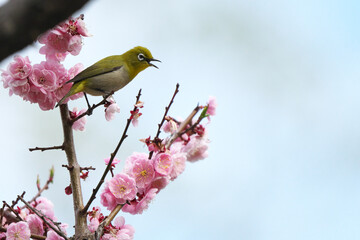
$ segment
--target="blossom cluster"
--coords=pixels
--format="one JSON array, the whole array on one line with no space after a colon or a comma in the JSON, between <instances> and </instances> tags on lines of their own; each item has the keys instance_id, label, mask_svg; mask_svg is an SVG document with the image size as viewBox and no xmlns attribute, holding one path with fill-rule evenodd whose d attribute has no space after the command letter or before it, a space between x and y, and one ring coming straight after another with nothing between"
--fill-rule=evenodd
<instances>
[{"instance_id":1,"label":"blossom cluster","mask_svg":"<svg viewBox=\"0 0 360 240\"><path fill-rule=\"evenodd\" d=\"M64 239L60 236L52 229L37 215L33 212L26 208L22 209L18 207L16 210L20 216L24 221L8 223L6 217L3 218L2 226L8 230L4 233L0 233L0 239L15 240L25 240L30 239L30 235L46 236L46 240L62 240ZM54 207L53 203L49 200L43 197L40 197L29 204L47 218L47 221L55 227L56 219L53 208ZM64 223L56 226L60 228L62 232L66 234L66 229L68 225Z\"/></svg>"},{"instance_id":2,"label":"blossom cluster","mask_svg":"<svg viewBox=\"0 0 360 240\"><path fill-rule=\"evenodd\" d=\"M129 240L133 239L135 230L131 225L125 224L125 220L124 217L120 216L116 218L115 217L114 221L104 228L104 233L102 237L100 238L103 240ZM97 229L99 225L105 218L101 212L101 211L100 207L95 207L91 210L93 211L88 212L88 220L89 224L88 227L91 232L95 232Z\"/></svg>"},{"instance_id":3,"label":"blossom cluster","mask_svg":"<svg viewBox=\"0 0 360 240\"><path fill-rule=\"evenodd\" d=\"M80 17L68 20L56 26L52 29L38 37L38 42L43 45L40 49L38 53L45 55L46 61L36 64L31 63L29 57L15 56L13 61L8 66L6 70L1 70L1 78L4 88L8 88L10 96L14 94L20 96L23 100L38 104L40 108L45 111L53 109L58 101L69 91L73 83L66 83L83 70L83 65L79 63L67 70L62 63L68 54L74 55L78 55L82 47L82 43L83 37L87 37L91 36L86 29L83 19L83 14ZM113 99L108 99L108 103L105 110L105 116L108 121L113 119L115 113L121 111ZM83 131L86 120L85 120L84 116L78 124L74 124L73 129ZM73 100L83 96L82 92L68 97ZM74 110L72 115L77 115L76 110ZM85 110L79 111L84 112Z\"/></svg>"},{"instance_id":4,"label":"blossom cluster","mask_svg":"<svg viewBox=\"0 0 360 240\"><path fill-rule=\"evenodd\" d=\"M7 70L2 71L1 75L4 88L8 88L10 96L14 94L23 98L23 100L33 103L37 103L42 110L49 110L53 109L56 103L70 90L72 83L65 84L79 73L83 68L83 64L77 64L73 67L67 70L61 63L68 54L76 55L80 52L82 45L82 37L89 37L82 17L68 20L58 25L45 33L38 38L39 43L45 45L40 48L39 53L45 55L46 60L38 64L31 64L29 57L15 56L14 61L9 64ZM82 96L82 92L71 97L71 99L76 99Z\"/></svg>"},{"instance_id":5,"label":"blossom cluster","mask_svg":"<svg viewBox=\"0 0 360 240\"><path fill-rule=\"evenodd\" d=\"M187 127L182 135L174 141L171 145L166 147L166 144L169 139L162 140L156 139L152 140L149 138L144 141L148 147L149 153L134 153L126 159L125 165L123 171L117 174L111 179L107 181L101 195L101 204L109 210L113 210L118 205L122 205L122 211L132 214L140 214L146 209L154 197L172 181L178 177L185 169L186 162L194 162L206 158L209 141L207 137L206 126L198 123ZM172 134L177 131L181 123L168 116L167 121L163 128L164 132ZM202 116L202 118L207 116L210 121L210 115L215 115L216 103L215 98L210 98L208 105L204 108L207 113Z\"/></svg>"}]
</instances>

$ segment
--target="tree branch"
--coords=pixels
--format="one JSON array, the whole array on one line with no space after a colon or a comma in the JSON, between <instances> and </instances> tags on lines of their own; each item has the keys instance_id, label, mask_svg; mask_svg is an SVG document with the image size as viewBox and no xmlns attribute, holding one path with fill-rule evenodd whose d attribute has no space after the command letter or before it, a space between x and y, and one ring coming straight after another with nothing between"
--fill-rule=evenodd
<instances>
[{"instance_id":1,"label":"tree branch","mask_svg":"<svg viewBox=\"0 0 360 240\"><path fill-rule=\"evenodd\" d=\"M83 203L83 199L80 180L80 167L77 161L76 156L73 136L72 125L69 112L68 105L63 103L60 107L61 118L63 127L64 139L64 148L67 158L69 168L70 179L71 183L74 209L75 221L75 240L77 236L82 236L90 234L90 231L88 230L87 223L86 215L80 213L84 206Z\"/></svg>"},{"instance_id":2,"label":"tree branch","mask_svg":"<svg viewBox=\"0 0 360 240\"><path fill-rule=\"evenodd\" d=\"M56 149L64 150L64 146L62 145L58 146L48 147L41 147L29 148L29 150L30 152L35 151L40 151L44 152L42 151L53 150L58 150Z\"/></svg>"},{"instance_id":3,"label":"tree branch","mask_svg":"<svg viewBox=\"0 0 360 240\"><path fill-rule=\"evenodd\" d=\"M20 50L33 42L38 36L59 23L65 20L82 7L89 1L87 0L75 0L69 1L47 0L11 0L4 4L0 9L0 62L8 56Z\"/></svg>"},{"instance_id":4,"label":"tree branch","mask_svg":"<svg viewBox=\"0 0 360 240\"><path fill-rule=\"evenodd\" d=\"M179 83L177 83L176 86L176 88L168 106L166 108L165 106L165 111L163 117L161 121L158 125L158 130L156 136L155 135L154 140L158 139L159 136L161 132L161 128L164 123L169 110L173 102L176 95L179 91ZM149 154L149 158L150 160L153 154L153 151L152 150Z\"/></svg>"}]
</instances>

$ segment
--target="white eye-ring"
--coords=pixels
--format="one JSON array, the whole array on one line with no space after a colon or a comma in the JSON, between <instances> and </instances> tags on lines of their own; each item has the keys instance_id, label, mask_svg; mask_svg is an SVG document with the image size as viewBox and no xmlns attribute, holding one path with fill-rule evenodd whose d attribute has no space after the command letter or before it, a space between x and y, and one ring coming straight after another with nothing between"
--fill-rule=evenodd
<instances>
[{"instance_id":1,"label":"white eye-ring","mask_svg":"<svg viewBox=\"0 0 360 240\"><path fill-rule=\"evenodd\" d=\"M139 61L141 61L145 60L145 56L141 53L139 53L138 56Z\"/></svg>"}]
</instances>

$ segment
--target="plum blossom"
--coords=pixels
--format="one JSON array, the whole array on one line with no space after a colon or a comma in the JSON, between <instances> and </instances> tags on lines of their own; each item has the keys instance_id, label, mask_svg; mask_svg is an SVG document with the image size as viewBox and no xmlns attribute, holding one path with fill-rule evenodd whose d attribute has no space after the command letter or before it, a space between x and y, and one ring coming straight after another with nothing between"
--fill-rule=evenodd
<instances>
[{"instance_id":1,"label":"plum blossom","mask_svg":"<svg viewBox=\"0 0 360 240\"><path fill-rule=\"evenodd\" d=\"M53 208L54 208L54 206L52 202L46 198L44 197L40 197L35 200L35 201L31 203L31 205L48 217L53 220L55 220L55 216Z\"/></svg>"},{"instance_id":2,"label":"plum blossom","mask_svg":"<svg viewBox=\"0 0 360 240\"><path fill-rule=\"evenodd\" d=\"M139 112L139 109L134 110L136 111L129 111L131 112L131 116L130 118L132 121L133 126L136 127L138 126L138 118L143 114Z\"/></svg>"},{"instance_id":3,"label":"plum blossom","mask_svg":"<svg viewBox=\"0 0 360 240\"><path fill-rule=\"evenodd\" d=\"M6 234L6 239L9 240L29 240L31 235L28 223L21 221L20 222L14 223L12 223L8 226Z\"/></svg>"},{"instance_id":4,"label":"plum blossom","mask_svg":"<svg viewBox=\"0 0 360 240\"><path fill-rule=\"evenodd\" d=\"M154 167L157 173L161 175L169 175L172 170L173 166L172 158L170 154L166 153L159 153L155 156L154 163Z\"/></svg>"},{"instance_id":5,"label":"plum blossom","mask_svg":"<svg viewBox=\"0 0 360 240\"><path fill-rule=\"evenodd\" d=\"M212 115L210 116L214 116L216 114L217 102L215 97L211 96L209 98L208 105L207 114Z\"/></svg>"},{"instance_id":6,"label":"plum blossom","mask_svg":"<svg viewBox=\"0 0 360 240\"><path fill-rule=\"evenodd\" d=\"M127 212L134 215L135 214L142 214L144 210L146 210L148 207L149 203L153 200L156 195L158 191L158 189L156 188L150 188L148 191L143 194L137 199L130 202L130 206L129 204L124 205L122 209L125 212Z\"/></svg>"},{"instance_id":7,"label":"plum blossom","mask_svg":"<svg viewBox=\"0 0 360 240\"><path fill-rule=\"evenodd\" d=\"M42 220L36 215L35 214L31 214L26 217L26 222L27 220L31 233L32 234L39 235L43 235L44 233L44 229Z\"/></svg>"},{"instance_id":8,"label":"plum blossom","mask_svg":"<svg viewBox=\"0 0 360 240\"><path fill-rule=\"evenodd\" d=\"M131 240L133 239L135 230L134 229L131 225L125 225L125 219L121 216L119 217L118 217L114 220L114 224L112 225L111 226L102 237L102 240Z\"/></svg>"},{"instance_id":9,"label":"plum blossom","mask_svg":"<svg viewBox=\"0 0 360 240\"><path fill-rule=\"evenodd\" d=\"M100 207L96 206L98 207L93 207L93 210L88 212L88 219L89 223L88 227L91 232L95 232L98 227L100 223L104 218L103 213L102 215Z\"/></svg>"},{"instance_id":10,"label":"plum blossom","mask_svg":"<svg viewBox=\"0 0 360 240\"><path fill-rule=\"evenodd\" d=\"M178 127L177 123L174 120L170 119L170 120L165 122L162 129L165 131L163 132L169 133L173 133L177 131Z\"/></svg>"},{"instance_id":11,"label":"plum blossom","mask_svg":"<svg viewBox=\"0 0 360 240\"><path fill-rule=\"evenodd\" d=\"M116 103L112 96L111 96L106 99L108 103L108 104L105 105L105 119L108 121L112 121L115 116L116 111L118 113L120 112L120 108L119 107Z\"/></svg>"},{"instance_id":12,"label":"plum blossom","mask_svg":"<svg viewBox=\"0 0 360 240\"><path fill-rule=\"evenodd\" d=\"M208 155L207 151L208 147L208 140L206 137L206 135L202 137L196 136L197 135L193 135L191 136L190 137L190 141L184 146L183 151L187 153L186 157L189 162L193 162L206 158Z\"/></svg>"},{"instance_id":13,"label":"plum blossom","mask_svg":"<svg viewBox=\"0 0 360 240\"><path fill-rule=\"evenodd\" d=\"M46 240L64 240L64 238L60 236L54 231L52 229L47 232Z\"/></svg>"},{"instance_id":14,"label":"plum blossom","mask_svg":"<svg viewBox=\"0 0 360 240\"><path fill-rule=\"evenodd\" d=\"M109 188L110 192L114 195L116 199L118 204L124 204L126 201L134 199L136 195L136 184L134 179L128 175L123 173L120 173L116 175L109 181Z\"/></svg>"},{"instance_id":15,"label":"plum blossom","mask_svg":"<svg viewBox=\"0 0 360 240\"><path fill-rule=\"evenodd\" d=\"M112 193L109 188L109 182L106 182L103 191L100 195L100 200L101 204L105 207L110 211L114 209L117 205L117 200L115 196Z\"/></svg>"},{"instance_id":16,"label":"plum blossom","mask_svg":"<svg viewBox=\"0 0 360 240\"><path fill-rule=\"evenodd\" d=\"M18 81L14 81L13 86L19 86L24 85L27 81L26 77L27 78L32 72L32 66L30 61L28 57L27 56L23 58L23 57L17 55L17 56L14 57L14 62L13 62L8 65L8 71L13 78L17 80Z\"/></svg>"},{"instance_id":17,"label":"plum blossom","mask_svg":"<svg viewBox=\"0 0 360 240\"><path fill-rule=\"evenodd\" d=\"M85 129L86 120L86 116L83 116L83 117L73 123L72 128L75 130L80 131L84 131ZM74 106L73 111L70 112L70 116L72 120L73 119L79 116L83 113L87 111L87 109L83 109L79 111L78 112L76 106L75 108Z\"/></svg>"},{"instance_id":18,"label":"plum blossom","mask_svg":"<svg viewBox=\"0 0 360 240\"><path fill-rule=\"evenodd\" d=\"M171 180L173 180L182 173L185 169L186 162L187 158L186 157L186 153L181 151L183 144L180 142L176 142L171 146L170 151L173 161L173 166L172 170L170 174Z\"/></svg>"},{"instance_id":19,"label":"plum blossom","mask_svg":"<svg viewBox=\"0 0 360 240\"><path fill-rule=\"evenodd\" d=\"M131 176L133 176L135 180L137 188L143 188L147 187L151 183L155 176L155 173L154 168L152 162L147 159L146 159L141 158L134 162L131 172Z\"/></svg>"}]
</instances>

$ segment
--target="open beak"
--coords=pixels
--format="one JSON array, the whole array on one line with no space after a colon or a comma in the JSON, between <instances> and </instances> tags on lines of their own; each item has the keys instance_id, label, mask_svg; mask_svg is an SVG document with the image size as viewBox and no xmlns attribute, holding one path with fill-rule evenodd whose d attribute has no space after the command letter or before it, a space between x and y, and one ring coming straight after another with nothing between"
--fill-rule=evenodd
<instances>
[{"instance_id":1,"label":"open beak","mask_svg":"<svg viewBox=\"0 0 360 240\"><path fill-rule=\"evenodd\" d=\"M146 58L146 60L150 66L152 66L158 69L158 67L150 62L153 61L162 62L160 60L148 58L147 60Z\"/></svg>"}]
</instances>

